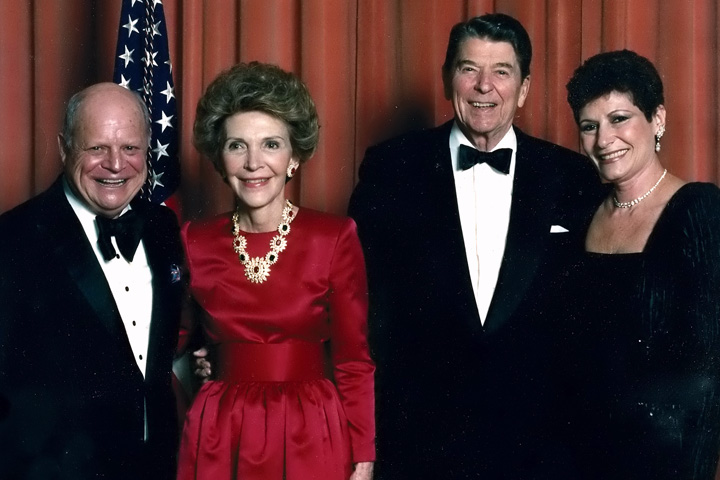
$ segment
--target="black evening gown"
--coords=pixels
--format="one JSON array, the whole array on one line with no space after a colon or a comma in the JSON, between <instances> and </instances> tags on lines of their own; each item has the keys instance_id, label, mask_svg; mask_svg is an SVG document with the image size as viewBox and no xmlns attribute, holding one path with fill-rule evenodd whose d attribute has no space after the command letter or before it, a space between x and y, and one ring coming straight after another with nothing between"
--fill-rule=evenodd
<instances>
[{"instance_id":1,"label":"black evening gown","mask_svg":"<svg viewBox=\"0 0 720 480\"><path fill-rule=\"evenodd\" d=\"M566 441L577 470L576 479L713 479L720 448L720 189L711 184L691 183L684 186L672 197L653 230L643 252L631 254L607 254L585 253L567 272L564 322L557 331L560 335L558 372L565 375L563 388L566 405Z\"/></svg>"}]
</instances>

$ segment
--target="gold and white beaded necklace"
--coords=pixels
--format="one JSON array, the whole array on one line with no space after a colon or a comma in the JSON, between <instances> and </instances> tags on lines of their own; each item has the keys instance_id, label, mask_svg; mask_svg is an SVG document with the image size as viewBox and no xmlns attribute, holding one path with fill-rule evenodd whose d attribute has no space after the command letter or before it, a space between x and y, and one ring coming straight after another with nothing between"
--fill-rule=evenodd
<instances>
[{"instance_id":1,"label":"gold and white beaded necklace","mask_svg":"<svg viewBox=\"0 0 720 480\"><path fill-rule=\"evenodd\" d=\"M232 217L233 225L233 248L241 263L245 268L245 275L247 279L254 283L262 283L267 280L270 274L270 267L277 262L280 252L284 251L287 245L287 240L286 238L290 231L290 223L294 220L295 216L293 209L293 204L287 199L286 204L282 212L282 219L277 229L279 234L274 236L270 243L270 250L264 257L250 257L246 250L247 246L247 240L244 236L240 234L239 221L239 212L236 210Z\"/></svg>"},{"instance_id":2,"label":"gold and white beaded necklace","mask_svg":"<svg viewBox=\"0 0 720 480\"><path fill-rule=\"evenodd\" d=\"M668 169L664 169L663 173L656 183L643 195L633 200L626 202L619 202L619 201L614 193L613 198L613 202L616 207L621 208L629 208L639 203L651 194L658 186L665 177Z\"/></svg>"}]
</instances>

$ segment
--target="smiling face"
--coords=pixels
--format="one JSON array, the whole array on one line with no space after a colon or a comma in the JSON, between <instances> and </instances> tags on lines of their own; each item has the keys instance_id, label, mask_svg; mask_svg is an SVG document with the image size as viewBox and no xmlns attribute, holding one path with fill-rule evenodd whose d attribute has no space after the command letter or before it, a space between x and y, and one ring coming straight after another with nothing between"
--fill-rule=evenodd
<instances>
[{"instance_id":1,"label":"smiling face","mask_svg":"<svg viewBox=\"0 0 720 480\"><path fill-rule=\"evenodd\" d=\"M513 46L507 42L497 42L485 39L470 37L461 44L452 72L444 72L445 96L452 101L455 117L462 131L475 145L479 150L491 150L510 129L517 108L522 107L526 99L530 83L529 76L522 80L520 66Z\"/></svg>"},{"instance_id":2,"label":"smiling face","mask_svg":"<svg viewBox=\"0 0 720 480\"><path fill-rule=\"evenodd\" d=\"M287 125L282 120L262 112L250 111L234 114L225 120L226 139L221 153L224 170L229 184L239 201L240 206L250 211L281 212L284 206L284 190L288 165L298 166L299 162L294 156Z\"/></svg>"},{"instance_id":3,"label":"smiling face","mask_svg":"<svg viewBox=\"0 0 720 480\"><path fill-rule=\"evenodd\" d=\"M113 219L122 212L143 186L147 175L148 126L140 106L132 93L115 84L100 84L88 89L85 97L78 107L76 125L72 140L59 137L60 152L66 177L75 195L94 213Z\"/></svg>"},{"instance_id":4,"label":"smiling face","mask_svg":"<svg viewBox=\"0 0 720 480\"><path fill-rule=\"evenodd\" d=\"M660 126L665 124L665 109L661 104L649 122L638 107L634 105L628 94L613 91L586 104L579 112L579 126L582 145L585 152L595 163L602 178L607 181L617 183L635 178L653 163L657 157L654 150L655 136Z\"/></svg>"}]
</instances>

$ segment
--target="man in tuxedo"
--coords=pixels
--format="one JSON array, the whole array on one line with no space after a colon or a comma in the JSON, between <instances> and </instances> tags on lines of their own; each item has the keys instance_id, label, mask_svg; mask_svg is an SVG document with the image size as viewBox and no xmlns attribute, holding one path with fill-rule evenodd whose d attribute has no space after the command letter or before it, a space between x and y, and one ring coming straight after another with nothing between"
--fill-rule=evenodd
<instances>
[{"instance_id":1,"label":"man in tuxedo","mask_svg":"<svg viewBox=\"0 0 720 480\"><path fill-rule=\"evenodd\" d=\"M357 222L366 257L370 290L370 338L377 369L377 479L562 478L565 451L554 439L553 404L548 363L552 354L550 339L553 319L545 314L554 279L571 253L582 248L582 236L601 185L591 164L580 154L529 136L511 124L517 109L523 106L530 88L531 45L527 32L517 20L504 14L487 14L459 24L452 29L442 72L446 97L452 102L455 119L439 127L403 135L368 149L359 173L360 180L352 196L349 213Z\"/></svg>"},{"instance_id":2,"label":"man in tuxedo","mask_svg":"<svg viewBox=\"0 0 720 480\"><path fill-rule=\"evenodd\" d=\"M0 395L4 400L0 415L0 479L174 479L177 434L177 416L171 382L172 361L177 337L182 286L181 276L182 254L175 215L166 207L133 200L147 177L146 157L149 145L151 120L140 96L112 83L92 85L72 97L68 104L62 133L58 137L63 173L49 189L0 217Z\"/></svg>"}]
</instances>

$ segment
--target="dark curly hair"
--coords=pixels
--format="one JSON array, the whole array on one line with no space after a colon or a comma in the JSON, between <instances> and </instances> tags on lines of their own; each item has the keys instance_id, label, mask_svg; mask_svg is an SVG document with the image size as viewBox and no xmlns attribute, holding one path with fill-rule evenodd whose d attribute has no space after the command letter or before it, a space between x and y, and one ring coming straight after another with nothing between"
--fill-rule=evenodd
<instances>
[{"instance_id":1,"label":"dark curly hair","mask_svg":"<svg viewBox=\"0 0 720 480\"><path fill-rule=\"evenodd\" d=\"M648 59L632 51L626 50L617 50L598 54L586 60L581 66L577 68L566 86L568 93L567 99L573 112L576 124L579 120L579 111L590 102L614 91L627 94L630 98L634 105L638 107L649 122L660 105L664 104L664 97L662 80L655 67Z\"/></svg>"},{"instance_id":2,"label":"dark curly hair","mask_svg":"<svg viewBox=\"0 0 720 480\"><path fill-rule=\"evenodd\" d=\"M307 161L314 153L318 145L319 125L315 105L305 84L296 76L274 65L255 62L240 63L222 72L214 79L198 102L193 132L193 142L198 151L208 157L213 163L216 169L224 176L221 158L222 149L226 139L225 120L232 115L243 112L256 111L265 113L281 120L287 125L293 152L301 162Z\"/></svg>"}]
</instances>

